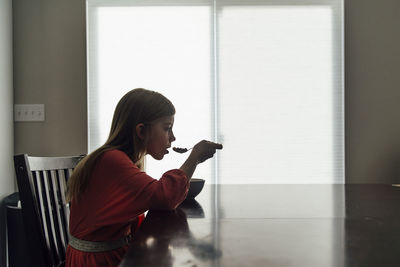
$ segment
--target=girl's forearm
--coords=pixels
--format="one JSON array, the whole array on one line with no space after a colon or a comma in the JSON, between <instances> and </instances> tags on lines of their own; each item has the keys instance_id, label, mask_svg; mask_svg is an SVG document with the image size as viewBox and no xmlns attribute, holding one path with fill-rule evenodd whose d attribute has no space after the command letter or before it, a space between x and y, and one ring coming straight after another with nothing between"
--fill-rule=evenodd
<instances>
[{"instance_id":1,"label":"girl's forearm","mask_svg":"<svg viewBox=\"0 0 400 267\"><path fill-rule=\"evenodd\" d=\"M186 173L189 180L190 180L198 164L210 158L215 154L217 148L218 149L222 149L222 145L208 141L204 140L203 140L194 146L189 156L180 169Z\"/></svg>"},{"instance_id":2,"label":"girl's forearm","mask_svg":"<svg viewBox=\"0 0 400 267\"><path fill-rule=\"evenodd\" d=\"M192 154L194 153L191 153L187 159L180 168L187 176L189 180L190 180L199 162L198 163L197 157Z\"/></svg>"}]
</instances>

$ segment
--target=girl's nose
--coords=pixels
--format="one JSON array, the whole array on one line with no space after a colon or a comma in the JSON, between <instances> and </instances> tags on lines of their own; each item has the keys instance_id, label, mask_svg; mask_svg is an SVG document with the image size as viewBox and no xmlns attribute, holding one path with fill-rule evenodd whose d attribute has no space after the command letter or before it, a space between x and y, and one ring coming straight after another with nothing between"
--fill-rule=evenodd
<instances>
[{"instance_id":1,"label":"girl's nose","mask_svg":"<svg viewBox=\"0 0 400 267\"><path fill-rule=\"evenodd\" d=\"M172 131L171 130L170 137L170 142L172 142L176 140L176 139Z\"/></svg>"}]
</instances>

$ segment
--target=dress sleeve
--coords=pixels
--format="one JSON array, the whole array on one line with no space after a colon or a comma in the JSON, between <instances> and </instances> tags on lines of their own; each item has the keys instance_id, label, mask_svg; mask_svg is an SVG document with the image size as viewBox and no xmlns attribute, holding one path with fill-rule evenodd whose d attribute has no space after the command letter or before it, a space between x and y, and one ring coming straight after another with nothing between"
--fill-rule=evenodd
<instances>
[{"instance_id":1,"label":"dress sleeve","mask_svg":"<svg viewBox=\"0 0 400 267\"><path fill-rule=\"evenodd\" d=\"M186 174L182 171L178 169L174 169L164 173L160 179L156 180L148 176L144 182L142 189L138 195L141 199L149 204L149 209L174 209L185 199L188 192L189 184Z\"/></svg>"},{"instance_id":2,"label":"dress sleeve","mask_svg":"<svg viewBox=\"0 0 400 267\"><path fill-rule=\"evenodd\" d=\"M185 199L188 192L189 184L187 176L182 170L176 169L168 171L158 180L151 177L137 167L124 152L116 150L105 152L99 161L93 174L93 178L101 177L96 184L108 184L104 189L107 195L108 200L103 203L103 214L107 214L119 220L123 220L135 217L150 209L175 209Z\"/></svg>"}]
</instances>

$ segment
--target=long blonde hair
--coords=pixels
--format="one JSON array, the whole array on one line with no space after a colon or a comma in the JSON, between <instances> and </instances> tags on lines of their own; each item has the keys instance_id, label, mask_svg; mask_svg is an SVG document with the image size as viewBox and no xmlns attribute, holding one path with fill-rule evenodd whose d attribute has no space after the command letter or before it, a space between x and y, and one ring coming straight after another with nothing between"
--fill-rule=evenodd
<instances>
[{"instance_id":1,"label":"long blonde hair","mask_svg":"<svg viewBox=\"0 0 400 267\"><path fill-rule=\"evenodd\" d=\"M175 114L175 109L172 103L166 97L159 93L141 88L137 88L130 91L124 95L118 103L114 112L111 128L108 139L103 145L81 160L76 167L68 181L67 192L67 200L68 202L74 199L78 200L80 195L87 189L92 173L99 158L103 153L109 150L116 149L120 150L126 153L131 160L141 169L146 150L148 138L149 128L145 127L144 140L138 137L135 126L142 122L146 125L155 120L165 116L171 116Z\"/></svg>"}]
</instances>

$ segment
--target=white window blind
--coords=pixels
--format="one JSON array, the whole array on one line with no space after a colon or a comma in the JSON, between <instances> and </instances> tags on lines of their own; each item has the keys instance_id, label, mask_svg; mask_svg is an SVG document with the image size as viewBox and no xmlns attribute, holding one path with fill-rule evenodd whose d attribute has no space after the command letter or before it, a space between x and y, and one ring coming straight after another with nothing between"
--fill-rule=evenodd
<instances>
[{"instance_id":1,"label":"white window blind","mask_svg":"<svg viewBox=\"0 0 400 267\"><path fill-rule=\"evenodd\" d=\"M300 1L221 1L103 1L87 0L88 17L89 151L93 150L105 142L111 123L112 114L117 102L124 93L133 88L142 87L158 91L171 99L177 110L174 129L177 140L173 145L189 147L204 138L224 143L224 149L213 159L199 166L194 175L205 179L210 183L344 183L343 55L343 13L341 0ZM147 171L156 178L166 170L179 167L187 156L172 152L159 163L147 157Z\"/></svg>"}]
</instances>

